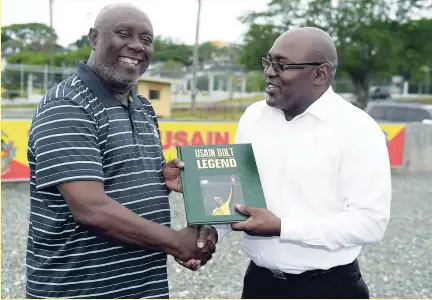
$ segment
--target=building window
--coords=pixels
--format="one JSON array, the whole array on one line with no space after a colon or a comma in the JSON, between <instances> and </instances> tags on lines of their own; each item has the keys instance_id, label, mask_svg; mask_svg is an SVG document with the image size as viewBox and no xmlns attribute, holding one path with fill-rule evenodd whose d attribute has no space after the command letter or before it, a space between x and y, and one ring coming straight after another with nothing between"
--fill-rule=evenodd
<instances>
[{"instance_id":1,"label":"building window","mask_svg":"<svg viewBox=\"0 0 432 300\"><path fill-rule=\"evenodd\" d=\"M158 90L154 90L150 89L149 94L149 100L160 100L160 91Z\"/></svg>"}]
</instances>

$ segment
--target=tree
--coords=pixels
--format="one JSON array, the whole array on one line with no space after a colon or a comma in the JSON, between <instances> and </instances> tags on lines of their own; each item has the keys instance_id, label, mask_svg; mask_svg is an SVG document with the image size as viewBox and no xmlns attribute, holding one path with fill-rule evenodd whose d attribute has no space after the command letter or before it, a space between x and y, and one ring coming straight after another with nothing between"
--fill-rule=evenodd
<instances>
[{"instance_id":1,"label":"tree","mask_svg":"<svg viewBox=\"0 0 432 300\"><path fill-rule=\"evenodd\" d=\"M38 65L48 65L50 61L50 56L48 52L34 51L35 52L30 51L26 51L25 49L15 54L7 56L7 62L10 64L17 64Z\"/></svg>"},{"instance_id":2,"label":"tree","mask_svg":"<svg viewBox=\"0 0 432 300\"><path fill-rule=\"evenodd\" d=\"M176 61L181 63L185 66L189 66L192 64L193 52L193 47L173 40L169 38L165 38L160 36L156 36L153 42L154 46L153 61L163 62L168 61ZM239 52L239 47L235 45L220 47L216 46L213 42L203 42L199 47L199 62L221 58L233 59L237 57Z\"/></svg>"},{"instance_id":3,"label":"tree","mask_svg":"<svg viewBox=\"0 0 432 300\"><path fill-rule=\"evenodd\" d=\"M15 24L4 27L2 33L2 52L7 54L7 63L35 65L42 65L49 64L50 40L56 42L57 36L55 32L47 25L38 23L28 23L24 24ZM167 62L167 66L173 66L172 62L177 62L175 68L180 68L191 65L193 51L192 46L181 43L170 38L155 36L153 43L154 52L152 61L157 62ZM91 50L88 40L87 35L83 35L66 48L57 45L55 53L54 62L54 66L75 66L79 61L87 59ZM237 45L224 46L219 46L212 42L205 42L199 46L200 58L200 62L217 58L228 59L232 59L238 56L239 48Z\"/></svg>"},{"instance_id":4,"label":"tree","mask_svg":"<svg viewBox=\"0 0 432 300\"><path fill-rule=\"evenodd\" d=\"M192 50L191 46L183 44L176 43L170 39L158 36L154 38L153 45L154 50L153 53L153 61L161 61L163 62L169 60L173 60L181 63L184 65L190 65L192 61Z\"/></svg>"},{"instance_id":5,"label":"tree","mask_svg":"<svg viewBox=\"0 0 432 300\"><path fill-rule=\"evenodd\" d=\"M270 49L276 38L290 27L301 25L301 19L304 13L304 8L301 0L293 0L289 1L283 0L270 0L265 11L258 12L254 11L241 16L239 19L242 23L247 24L249 28L244 37L243 44L238 61L246 66L250 71L258 70L263 71L261 59Z\"/></svg>"},{"instance_id":6,"label":"tree","mask_svg":"<svg viewBox=\"0 0 432 300\"><path fill-rule=\"evenodd\" d=\"M246 24L266 24L271 25L278 30L282 32L286 30L291 27L300 26L304 23L303 19L307 11L307 3L302 0L270 0L265 11L258 12L254 11L244 15L239 18L240 21Z\"/></svg>"},{"instance_id":7,"label":"tree","mask_svg":"<svg viewBox=\"0 0 432 300\"><path fill-rule=\"evenodd\" d=\"M416 8L422 5L422 1L416 0L395 1L387 0L347 0L339 1L338 7L333 7L330 0L314 0L310 2L309 11L306 17L306 25L320 27L329 32L335 39L340 62L339 71L348 74L353 84L357 98L357 105L362 108L366 107L369 96L369 88L372 77L394 75L403 58L405 39L399 34L402 24L409 22ZM396 14L393 13L396 6Z\"/></svg>"},{"instance_id":8,"label":"tree","mask_svg":"<svg viewBox=\"0 0 432 300\"><path fill-rule=\"evenodd\" d=\"M57 43L57 35L51 27L41 23L26 23L24 24L13 24L2 28L2 52L7 52L16 53L24 49L28 51L49 51L50 49L51 42Z\"/></svg>"},{"instance_id":9,"label":"tree","mask_svg":"<svg viewBox=\"0 0 432 300\"><path fill-rule=\"evenodd\" d=\"M78 65L79 62L84 60L88 60L90 54L92 49L91 49L90 45L87 45L74 51L70 51L66 53L56 55L54 59L55 65L58 66L74 67Z\"/></svg>"},{"instance_id":10,"label":"tree","mask_svg":"<svg viewBox=\"0 0 432 300\"><path fill-rule=\"evenodd\" d=\"M338 6L334 6L332 0L312 0L306 1L271 0L264 12L252 12L240 19L250 26L245 38L244 52L242 61L249 69L253 70L257 68L258 53L252 53L256 50L251 45L267 47L274 41L276 33L285 31L296 26L313 26L321 28L329 33L334 39L338 50L339 60L338 72L343 72L349 76L355 88L358 105L364 109L369 97L369 87L371 80L374 76L388 75L403 68L406 64L403 60L405 36L399 33L404 24L410 23L417 10L425 4L423 0L340 0ZM414 45L412 51L417 53L419 45ZM262 34L256 34L260 29ZM260 54L265 49L259 49ZM397 8L395 13L393 8ZM266 28L262 26L270 26Z\"/></svg>"},{"instance_id":11,"label":"tree","mask_svg":"<svg viewBox=\"0 0 432 300\"><path fill-rule=\"evenodd\" d=\"M432 58L430 54L432 47L432 39L430 38L432 30L432 19L419 19L402 24L399 28L399 34L401 35L401 39L404 41L403 58L398 61L397 69L399 74L407 80L413 79L421 74L424 75L423 66L432 66Z\"/></svg>"},{"instance_id":12,"label":"tree","mask_svg":"<svg viewBox=\"0 0 432 300\"><path fill-rule=\"evenodd\" d=\"M88 47L90 46L89 40L87 35L83 35L83 36L75 41L75 42L70 45L69 44L69 48L76 50L77 49Z\"/></svg>"},{"instance_id":13,"label":"tree","mask_svg":"<svg viewBox=\"0 0 432 300\"><path fill-rule=\"evenodd\" d=\"M247 73L246 78L246 91L249 92L259 92L265 90L265 82L264 73L262 69L262 67L260 71L252 71Z\"/></svg>"},{"instance_id":14,"label":"tree","mask_svg":"<svg viewBox=\"0 0 432 300\"><path fill-rule=\"evenodd\" d=\"M260 24L251 24L248 31L245 36L243 46L238 61L248 67L249 70L258 71L258 70L262 71L263 69L261 58L268 52L272 45L274 40L283 32L275 26L267 24L262 25Z\"/></svg>"},{"instance_id":15,"label":"tree","mask_svg":"<svg viewBox=\"0 0 432 300\"><path fill-rule=\"evenodd\" d=\"M403 42L396 33L399 26L396 22L388 21L374 21L367 24L359 24L356 30L347 31L342 28L336 28L338 39L336 42L340 64L339 65L339 72L345 72L350 78L353 84L357 98L357 105L362 108L365 108L369 97L370 82L373 77L392 74L396 71L397 63L400 59L399 55L403 46Z\"/></svg>"},{"instance_id":16,"label":"tree","mask_svg":"<svg viewBox=\"0 0 432 300\"><path fill-rule=\"evenodd\" d=\"M199 52L199 59L201 62L204 61L212 60L215 56L219 55L222 53L221 48L219 48L215 46L210 42L205 42L200 45L198 50Z\"/></svg>"}]
</instances>

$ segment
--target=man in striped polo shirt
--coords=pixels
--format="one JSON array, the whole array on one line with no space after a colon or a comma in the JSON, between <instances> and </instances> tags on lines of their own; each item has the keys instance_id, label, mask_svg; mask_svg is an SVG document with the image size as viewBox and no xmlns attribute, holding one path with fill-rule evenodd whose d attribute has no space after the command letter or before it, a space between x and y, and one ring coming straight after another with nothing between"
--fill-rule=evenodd
<instances>
[{"instance_id":1,"label":"man in striped polo shirt","mask_svg":"<svg viewBox=\"0 0 432 300\"><path fill-rule=\"evenodd\" d=\"M211 259L218 238L214 228L187 228L177 231L170 229L170 211L168 195L171 190L182 192L179 171L183 163L177 160L165 163L163 155L157 118L149 101L132 91L138 79L148 68L153 48L152 26L147 16L136 7L122 4L109 6L102 10L89 34L92 51L87 62L81 62L76 73L47 92L38 106L31 128L29 139L28 158L31 171L30 188L31 209L29 226L27 256L27 298L169 298L167 278L167 255L171 255L179 261L194 261L198 266ZM196 268L189 263L184 265L192 269Z\"/></svg>"}]
</instances>

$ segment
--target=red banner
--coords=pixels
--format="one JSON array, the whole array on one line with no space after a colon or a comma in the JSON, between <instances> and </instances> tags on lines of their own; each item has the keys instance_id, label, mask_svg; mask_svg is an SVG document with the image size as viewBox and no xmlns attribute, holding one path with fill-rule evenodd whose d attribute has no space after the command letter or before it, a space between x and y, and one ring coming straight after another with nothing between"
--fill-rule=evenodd
<instances>
[{"instance_id":1,"label":"red banner","mask_svg":"<svg viewBox=\"0 0 432 300\"><path fill-rule=\"evenodd\" d=\"M160 122L161 136L165 158L168 161L176 157L176 145L226 144L234 143L235 136L238 123L209 122L165 122ZM2 120L2 181L25 181L29 180L29 168L27 158L27 152L28 134L31 122L27 120ZM405 125L397 124L382 124L381 127L386 134L391 164L394 167L398 167L403 166L404 160Z\"/></svg>"}]
</instances>

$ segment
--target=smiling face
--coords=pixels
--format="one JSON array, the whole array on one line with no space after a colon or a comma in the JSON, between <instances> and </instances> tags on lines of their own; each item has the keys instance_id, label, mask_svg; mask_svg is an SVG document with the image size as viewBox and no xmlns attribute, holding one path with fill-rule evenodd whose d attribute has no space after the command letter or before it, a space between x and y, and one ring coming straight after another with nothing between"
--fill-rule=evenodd
<instances>
[{"instance_id":1,"label":"smiling face","mask_svg":"<svg viewBox=\"0 0 432 300\"><path fill-rule=\"evenodd\" d=\"M317 66L307 66L302 69L287 69L283 70L271 64L265 70L265 74L267 87L266 89L267 97L266 101L269 106L279 108L288 111L301 111L310 104L308 100L313 98L313 90L314 86L311 74ZM308 43L290 36L282 36L275 41L273 46L270 50L267 57L268 61L279 62L285 64L291 64L312 63L305 58L307 51Z\"/></svg>"},{"instance_id":2,"label":"smiling face","mask_svg":"<svg viewBox=\"0 0 432 300\"><path fill-rule=\"evenodd\" d=\"M93 68L100 77L113 89L117 91L127 91L132 89L136 84L141 75L146 71L150 63L153 50L153 32L151 22L145 14L135 8L124 6L126 7L119 7L105 13L98 24L97 28L91 29L89 35L89 40L93 50Z\"/></svg>"}]
</instances>

